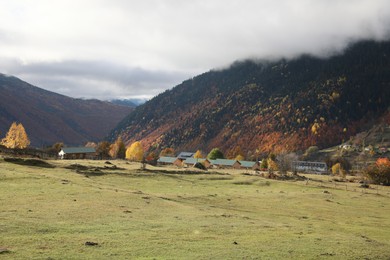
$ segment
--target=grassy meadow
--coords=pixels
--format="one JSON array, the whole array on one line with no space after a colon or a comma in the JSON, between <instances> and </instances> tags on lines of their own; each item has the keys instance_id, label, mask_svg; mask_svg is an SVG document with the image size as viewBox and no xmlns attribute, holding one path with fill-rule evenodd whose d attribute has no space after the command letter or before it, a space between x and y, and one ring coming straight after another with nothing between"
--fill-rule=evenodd
<instances>
[{"instance_id":1,"label":"grassy meadow","mask_svg":"<svg viewBox=\"0 0 390 260\"><path fill-rule=\"evenodd\" d=\"M284 181L270 180L238 171L186 173L186 169L181 170L148 166L146 171L139 170L141 165L112 160L110 165L102 161L46 161L55 168L49 168L44 165L22 165L0 159L0 259L305 259L390 259L390 190L383 186L380 193L364 193L352 185L348 190L323 186L313 181ZM86 246L86 242L98 243Z\"/></svg>"}]
</instances>

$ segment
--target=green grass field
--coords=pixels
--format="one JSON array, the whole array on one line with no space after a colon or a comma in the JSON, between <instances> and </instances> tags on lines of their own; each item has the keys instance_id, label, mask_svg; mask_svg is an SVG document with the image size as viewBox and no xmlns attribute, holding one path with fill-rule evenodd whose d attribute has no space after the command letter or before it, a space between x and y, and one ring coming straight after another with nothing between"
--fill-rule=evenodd
<instances>
[{"instance_id":1,"label":"green grass field","mask_svg":"<svg viewBox=\"0 0 390 260\"><path fill-rule=\"evenodd\" d=\"M269 180L256 176L243 175L236 171L221 173L181 173L167 169L148 166L149 171L139 171L139 164L129 164L123 161L111 161L120 168L114 169L103 168L112 166L100 161L47 161L56 168L22 165L0 159L0 259L244 259L390 259L390 191L369 194L358 191L320 187L311 183ZM87 246L85 242L95 242L96 246ZM87 167L75 167L76 163Z\"/></svg>"}]
</instances>

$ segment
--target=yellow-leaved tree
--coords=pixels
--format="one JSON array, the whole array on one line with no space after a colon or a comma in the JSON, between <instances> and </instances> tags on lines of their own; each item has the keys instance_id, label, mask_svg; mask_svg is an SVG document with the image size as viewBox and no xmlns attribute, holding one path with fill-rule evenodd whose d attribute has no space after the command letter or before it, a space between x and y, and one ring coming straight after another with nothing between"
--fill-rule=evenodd
<instances>
[{"instance_id":1,"label":"yellow-leaved tree","mask_svg":"<svg viewBox=\"0 0 390 260\"><path fill-rule=\"evenodd\" d=\"M203 155L201 151L199 150L198 149L194 155L194 158L199 159L203 158Z\"/></svg>"},{"instance_id":2,"label":"yellow-leaved tree","mask_svg":"<svg viewBox=\"0 0 390 260\"><path fill-rule=\"evenodd\" d=\"M143 160L144 152L141 142L137 141L133 143L132 143L130 147L127 148L126 153L126 159L134 161L141 161Z\"/></svg>"},{"instance_id":3,"label":"yellow-leaved tree","mask_svg":"<svg viewBox=\"0 0 390 260\"><path fill-rule=\"evenodd\" d=\"M26 148L30 145L30 141L28 137L24 127L21 123L17 124L16 122L13 122L10 127L9 131L7 132L6 137L1 140L1 144L7 147L7 148L16 149L14 148L22 149Z\"/></svg>"}]
</instances>

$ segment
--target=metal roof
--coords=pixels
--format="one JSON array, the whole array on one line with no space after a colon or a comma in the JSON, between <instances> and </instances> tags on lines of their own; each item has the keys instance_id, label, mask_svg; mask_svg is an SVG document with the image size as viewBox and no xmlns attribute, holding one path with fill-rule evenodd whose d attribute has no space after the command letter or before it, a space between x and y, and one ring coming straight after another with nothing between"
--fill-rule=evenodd
<instances>
[{"instance_id":1,"label":"metal roof","mask_svg":"<svg viewBox=\"0 0 390 260\"><path fill-rule=\"evenodd\" d=\"M157 161L157 162L162 163L172 163L178 158L174 157L160 157Z\"/></svg>"},{"instance_id":2,"label":"metal roof","mask_svg":"<svg viewBox=\"0 0 390 260\"><path fill-rule=\"evenodd\" d=\"M242 167L248 168L252 168L256 163L257 162L251 161L238 161L240 162Z\"/></svg>"},{"instance_id":3,"label":"metal roof","mask_svg":"<svg viewBox=\"0 0 390 260\"><path fill-rule=\"evenodd\" d=\"M194 164L198 162L203 162L207 159L201 158L188 158L184 160L184 163L187 164Z\"/></svg>"},{"instance_id":4,"label":"metal roof","mask_svg":"<svg viewBox=\"0 0 390 260\"><path fill-rule=\"evenodd\" d=\"M240 162L236 160L222 159L217 159L212 163L216 165L232 166L237 162L239 162L240 164Z\"/></svg>"},{"instance_id":5,"label":"metal roof","mask_svg":"<svg viewBox=\"0 0 390 260\"><path fill-rule=\"evenodd\" d=\"M95 148L91 147L63 147L62 150L64 154L70 154L87 153L94 153L96 152Z\"/></svg>"},{"instance_id":6,"label":"metal roof","mask_svg":"<svg viewBox=\"0 0 390 260\"><path fill-rule=\"evenodd\" d=\"M181 152L177 157L181 159L193 158L193 157L195 153L189 152Z\"/></svg>"}]
</instances>

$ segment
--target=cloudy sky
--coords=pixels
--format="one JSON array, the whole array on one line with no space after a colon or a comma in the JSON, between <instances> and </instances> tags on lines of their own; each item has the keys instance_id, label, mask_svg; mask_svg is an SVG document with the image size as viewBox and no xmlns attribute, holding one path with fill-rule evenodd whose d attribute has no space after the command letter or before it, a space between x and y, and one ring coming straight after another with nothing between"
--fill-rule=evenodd
<instances>
[{"instance_id":1,"label":"cloudy sky","mask_svg":"<svg viewBox=\"0 0 390 260\"><path fill-rule=\"evenodd\" d=\"M215 68L223 68L237 60L249 58L273 59L283 57L293 57L302 53L324 56L342 51L348 43L363 39L388 40L390 33L390 0L108 0L0 0L0 72L17 76L37 86L73 97L106 99L115 98L149 98L180 83L184 80Z\"/></svg>"}]
</instances>

